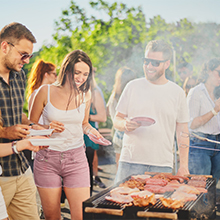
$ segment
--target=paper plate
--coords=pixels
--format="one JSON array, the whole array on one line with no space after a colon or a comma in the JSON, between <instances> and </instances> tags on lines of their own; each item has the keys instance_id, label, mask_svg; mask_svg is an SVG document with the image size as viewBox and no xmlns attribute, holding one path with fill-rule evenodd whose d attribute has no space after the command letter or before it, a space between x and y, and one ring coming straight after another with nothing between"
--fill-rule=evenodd
<instances>
[{"instance_id":1,"label":"paper plate","mask_svg":"<svg viewBox=\"0 0 220 220\"><path fill-rule=\"evenodd\" d=\"M67 138L43 138L41 139L28 139L31 143L32 145L37 146L43 146L54 145L58 145L63 144L66 139Z\"/></svg>"},{"instance_id":2,"label":"paper plate","mask_svg":"<svg viewBox=\"0 0 220 220\"><path fill-rule=\"evenodd\" d=\"M149 126L155 123L155 120L151 118L147 117L134 117L129 120L134 121L140 124L142 125L140 126Z\"/></svg>"},{"instance_id":3,"label":"paper plate","mask_svg":"<svg viewBox=\"0 0 220 220\"><path fill-rule=\"evenodd\" d=\"M46 129L40 130L30 129L29 132L30 130L30 134L27 136L41 136L44 135L42 136L46 135L50 135L54 129Z\"/></svg>"},{"instance_id":4,"label":"paper plate","mask_svg":"<svg viewBox=\"0 0 220 220\"><path fill-rule=\"evenodd\" d=\"M101 138L99 139L94 135L90 133L89 132L88 136L90 139L91 140L95 143L98 144L106 146L113 144L111 142L104 138Z\"/></svg>"}]
</instances>

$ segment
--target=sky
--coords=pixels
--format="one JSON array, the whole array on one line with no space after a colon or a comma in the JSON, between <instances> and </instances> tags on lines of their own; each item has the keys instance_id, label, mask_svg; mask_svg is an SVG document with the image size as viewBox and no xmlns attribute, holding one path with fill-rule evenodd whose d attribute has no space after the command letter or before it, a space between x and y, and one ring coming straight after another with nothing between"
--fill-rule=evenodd
<instances>
[{"instance_id":1,"label":"sky","mask_svg":"<svg viewBox=\"0 0 220 220\"><path fill-rule=\"evenodd\" d=\"M61 15L62 10L67 9L70 5L70 0L0 0L0 29L2 29L5 25L15 21L23 24L30 29L38 41L34 46L34 51L38 51L43 44L49 44L53 43L53 38L52 36L55 32L55 21L58 20ZM116 2L120 3L120 2L124 3L129 7L135 7L142 6L144 12L146 16L147 21L155 16L160 15L167 22L175 22L185 18L193 22L215 22L220 24L220 0L105 0L106 2L111 3ZM91 13L99 18L104 16L99 12L93 12L89 6L89 0L75 0L76 4L85 9L89 16Z\"/></svg>"}]
</instances>

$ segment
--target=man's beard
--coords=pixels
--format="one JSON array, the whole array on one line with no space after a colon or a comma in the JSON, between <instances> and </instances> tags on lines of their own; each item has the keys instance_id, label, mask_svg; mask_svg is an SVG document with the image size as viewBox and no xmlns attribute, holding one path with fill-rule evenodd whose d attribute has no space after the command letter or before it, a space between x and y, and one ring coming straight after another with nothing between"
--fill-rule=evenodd
<instances>
[{"instance_id":1,"label":"man's beard","mask_svg":"<svg viewBox=\"0 0 220 220\"><path fill-rule=\"evenodd\" d=\"M148 77L148 71L146 70L147 71L146 76L147 74L147 78L148 80L153 82L157 80L164 74L163 71L164 70L161 70L157 72L156 73L154 76L151 76L149 73L150 77Z\"/></svg>"},{"instance_id":2,"label":"man's beard","mask_svg":"<svg viewBox=\"0 0 220 220\"><path fill-rule=\"evenodd\" d=\"M21 71L17 69L16 70L15 64L11 63L9 59L6 57L8 56L6 56L3 62L4 62L5 67L10 71Z\"/></svg>"}]
</instances>

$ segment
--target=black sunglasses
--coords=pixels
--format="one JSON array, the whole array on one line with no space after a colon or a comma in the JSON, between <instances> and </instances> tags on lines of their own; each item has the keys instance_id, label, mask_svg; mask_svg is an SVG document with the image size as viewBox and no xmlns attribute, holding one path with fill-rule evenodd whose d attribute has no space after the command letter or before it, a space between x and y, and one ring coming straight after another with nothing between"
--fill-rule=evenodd
<instances>
[{"instance_id":1,"label":"black sunglasses","mask_svg":"<svg viewBox=\"0 0 220 220\"><path fill-rule=\"evenodd\" d=\"M22 61L28 58L29 58L29 59L33 57L33 54L25 54L20 52L14 45L15 44L13 44L9 42L7 42L7 43L15 48L21 56L21 59Z\"/></svg>"},{"instance_id":2,"label":"black sunglasses","mask_svg":"<svg viewBox=\"0 0 220 220\"><path fill-rule=\"evenodd\" d=\"M168 60L157 60L145 58L143 58L144 64L144 65L148 65L150 63L153 65L151 66L157 67L161 64L160 63L166 62Z\"/></svg>"},{"instance_id":3,"label":"black sunglasses","mask_svg":"<svg viewBox=\"0 0 220 220\"><path fill-rule=\"evenodd\" d=\"M220 70L216 70L218 73L220 78Z\"/></svg>"}]
</instances>

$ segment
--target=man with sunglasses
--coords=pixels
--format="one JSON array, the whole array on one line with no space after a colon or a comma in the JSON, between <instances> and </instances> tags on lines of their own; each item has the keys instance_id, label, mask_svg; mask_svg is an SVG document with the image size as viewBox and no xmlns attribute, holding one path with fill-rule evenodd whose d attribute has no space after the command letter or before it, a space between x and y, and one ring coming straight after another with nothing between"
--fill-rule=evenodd
<instances>
[{"instance_id":1,"label":"man with sunglasses","mask_svg":"<svg viewBox=\"0 0 220 220\"><path fill-rule=\"evenodd\" d=\"M29 63L29 59L32 57L33 43L36 43L36 40L32 33L24 25L17 23L12 23L5 26L0 32L0 114L3 121L3 128L0 132L0 142L5 143L24 138L30 133L29 131L31 123L23 112L26 77L24 72L22 69L23 65ZM0 179L0 184L10 219L23 220L32 220L39 219L37 210L36 199L36 189L29 164L23 153L15 151L15 153L9 156L0 158L0 162L2 169L2 173ZM16 141L12 146L16 150Z\"/></svg>"},{"instance_id":2,"label":"man with sunglasses","mask_svg":"<svg viewBox=\"0 0 220 220\"><path fill-rule=\"evenodd\" d=\"M149 42L146 48L143 66L145 77L134 80L128 83L123 92L116 108L117 113L114 122L114 128L125 132L122 150L115 182L121 181L129 175L140 174L144 174L146 171L151 172L165 172L172 173L173 163L173 151L175 131L179 148L180 164L177 175L181 175L188 174L188 154L189 138L182 135L182 131L188 133L188 124L189 119L185 94L182 88L173 82L166 79L165 70L169 68L172 51L169 45L163 41L154 40ZM135 117L140 117L136 122Z\"/></svg>"}]
</instances>

